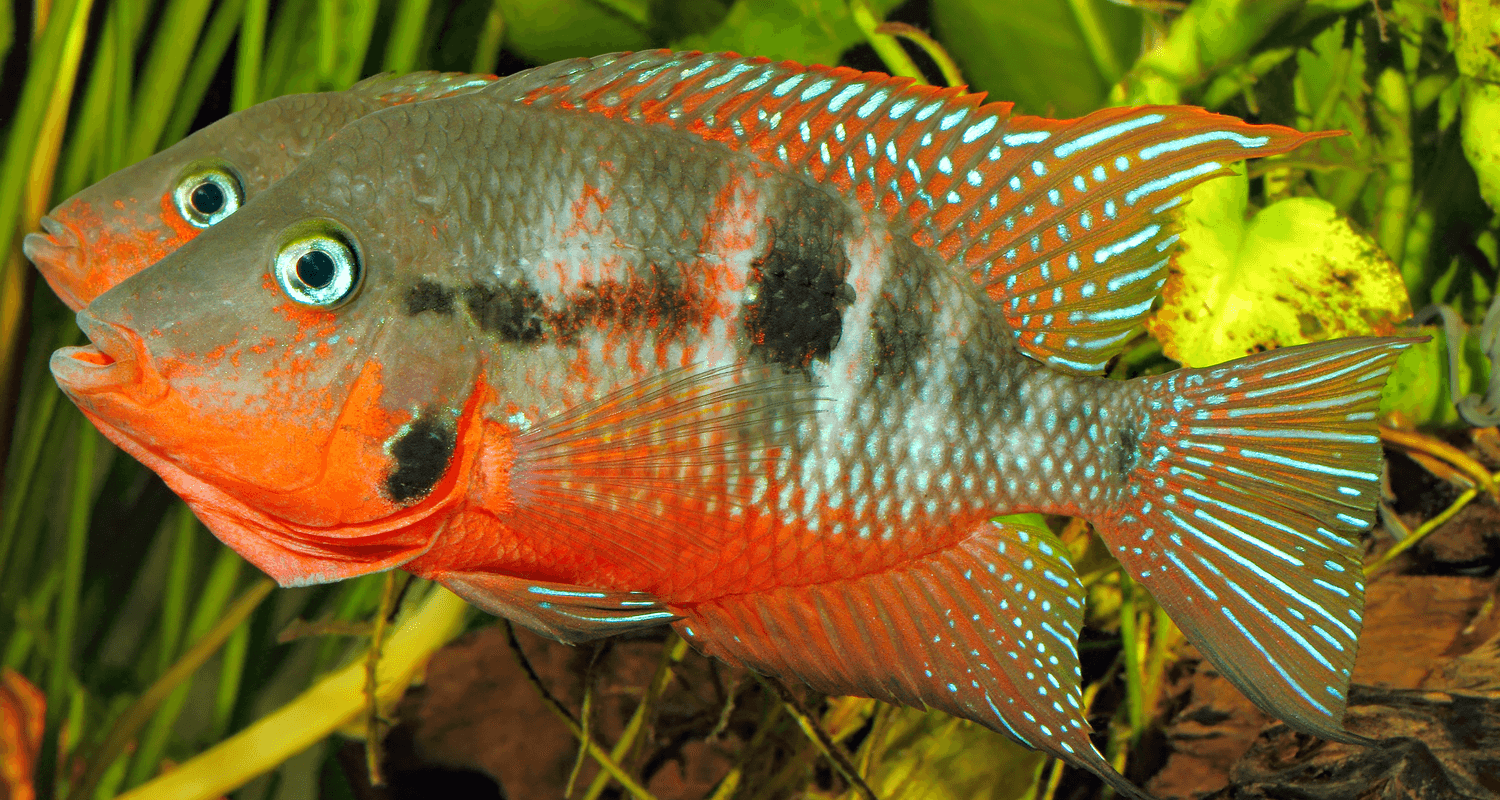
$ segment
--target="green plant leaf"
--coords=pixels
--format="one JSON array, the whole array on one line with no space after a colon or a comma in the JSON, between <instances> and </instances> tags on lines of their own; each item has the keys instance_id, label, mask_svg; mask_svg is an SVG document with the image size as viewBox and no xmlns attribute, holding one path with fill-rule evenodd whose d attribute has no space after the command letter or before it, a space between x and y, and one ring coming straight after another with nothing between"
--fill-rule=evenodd
<instances>
[{"instance_id":1,"label":"green plant leaf","mask_svg":"<svg viewBox=\"0 0 1500 800\"><path fill-rule=\"evenodd\" d=\"M1404 415L1417 425L1437 428L1469 427L1458 415L1449 386L1451 378L1446 333L1441 325L1422 328L1421 333L1431 336L1429 341L1413 345L1398 359L1382 395L1380 410L1381 415L1396 412ZM1459 395L1484 394L1490 373L1490 364L1472 330L1460 343L1460 356L1457 365Z\"/></svg>"},{"instance_id":2,"label":"green plant leaf","mask_svg":"<svg viewBox=\"0 0 1500 800\"><path fill-rule=\"evenodd\" d=\"M855 23L844 0L737 0L718 24L707 32L686 36L672 43L671 48L710 51L733 51L741 54L793 60L809 64L835 65L847 49L863 41L863 35ZM899 4L899 0L878 0L869 4L880 15Z\"/></svg>"},{"instance_id":3,"label":"green plant leaf","mask_svg":"<svg viewBox=\"0 0 1500 800\"><path fill-rule=\"evenodd\" d=\"M648 49L654 45L646 30L626 16L591 0L498 0L497 5L504 20L506 49L534 63L547 63L563 59L616 51Z\"/></svg>"},{"instance_id":4,"label":"green plant leaf","mask_svg":"<svg viewBox=\"0 0 1500 800\"><path fill-rule=\"evenodd\" d=\"M1141 38L1141 15L1132 9L1100 0L933 0L932 11L935 28L974 88L988 91L994 100L1013 101L1026 113L1060 117L1075 117L1102 106L1110 89L1137 55Z\"/></svg>"},{"instance_id":5,"label":"green plant leaf","mask_svg":"<svg viewBox=\"0 0 1500 800\"><path fill-rule=\"evenodd\" d=\"M1216 364L1263 349L1344 336L1392 333L1396 324L1410 316L1409 300L1400 273L1371 238L1355 230L1327 200L1299 196L1274 203L1245 220L1249 184L1242 173L1205 183L1193 191L1183 216L1183 253L1174 264L1163 294L1163 306L1148 325L1168 356L1192 367Z\"/></svg>"},{"instance_id":6,"label":"green plant leaf","mask_svg":"<svg viewBox=\"0 0 1500 800\"><path fill-rule=\"evenodd\" d=\"M967 720L959 720L941 712L895 707L883 709L886 715L879 739L864 745L873 748L866 780L878 797L893 800L1019 800L1033 796L1042 769L1051 759Z\"/></svg>"}]
</instances>

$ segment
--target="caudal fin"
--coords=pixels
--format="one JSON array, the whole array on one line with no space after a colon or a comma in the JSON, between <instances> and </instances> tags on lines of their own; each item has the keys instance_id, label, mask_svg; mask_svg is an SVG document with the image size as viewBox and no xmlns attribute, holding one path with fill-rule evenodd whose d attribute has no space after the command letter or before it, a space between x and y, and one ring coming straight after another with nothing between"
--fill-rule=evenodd
<instances>
[{"instance_id":1,"label":"caudal fin","mask_svg":"<svg viewBox=\"0 0 1500 800\"><path fill-rule=\"evenodd\" d=\"M1101 526L1101 533L1132 577L1146 586L1201 652L1250 699L1299 731L1340 741L1366 741L1342 729L1342 718L1360 630L1364 587L1356 534L1373 524L1382 459L1375 418L1381 390L1396 358L1414 339L1354 338L1277 350L1206 369L1183 370L1137 383L1143 390L1130 421L1140 442L1121 512Z\"/></svg>"}]
</instances>

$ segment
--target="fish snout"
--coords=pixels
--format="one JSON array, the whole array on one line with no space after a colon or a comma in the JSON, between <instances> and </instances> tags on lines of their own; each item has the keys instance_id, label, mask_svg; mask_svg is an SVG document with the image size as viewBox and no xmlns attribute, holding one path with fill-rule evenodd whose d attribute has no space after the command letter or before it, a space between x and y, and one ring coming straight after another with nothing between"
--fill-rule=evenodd
<instances>
[{"instance_id":1,"label":"fish snout","mask_svg":"<svg viewBox=\"0 0 1500 800\"><path fill-rule=\"evenodd\" d=\"M39 222L43 232L31 233L24 237L22 245L23 254L34 264L57 294L70 308L77 310L86 305L73 290L81 278L86 275L89 267L85 260L87 252L83 246L81 237L68 225L50 216L43 216Z\"/></svg>"},{"instance_id":2,"label":"fish snout","mask_svg":"<svg viewBox=\"0 0 1500 800\"><path fill-rule=\"evenodd\" d=\"M139 404L150 403L166 394L167 384L154 367L149 350L143 338L130 328L101 320L85 310L78 313L77 322L91 342L82 346L61 348L51 356L50 368L61 387L76 400L86 396L109 393L128 394Z\"/></svg>"}]
</instances>

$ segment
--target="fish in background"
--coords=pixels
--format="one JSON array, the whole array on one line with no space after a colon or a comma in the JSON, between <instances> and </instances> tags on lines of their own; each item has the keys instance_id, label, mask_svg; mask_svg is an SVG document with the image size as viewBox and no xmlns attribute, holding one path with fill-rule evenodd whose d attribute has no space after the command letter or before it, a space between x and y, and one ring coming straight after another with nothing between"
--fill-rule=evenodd
<instances>
[{"instance_id":1,"label":"fish in background","mask_svg":"<svg viewBox=\"0 0 1500 800\"><path fill-rule=\"evenodd\" d=\"M157 261L237 209L285 175L339 128L372 112L393 105L477 91L497 80L494 76L454 73L420 72L400 76L380 75L363 80L347 90L282 96L222 118L165 150L113 174L62 202L40 221L45 232L29 234L22 243L25 252L64 303L75 312L121 281Z\"/></svg>"},{"instance_id":2,"label":"fish in background","mask_svg":"<svg viewBox=\"0 0 1500 800\"><path fill-rule=\"evenodd\" d=\"M77 318L92 344L56 352L51 369L66 392L107 437L161 475L221 539L286 586L325 582L399 566L547 635L570 643L667 622L707 654L835 694L855 694L962 715L1097 774L1125 795L1146 796L1106 763L1088 738L1076 648L1085 595L1060 543L1047 528L992 517L1037 511L1085 517L1212 663L1256 703L1303 733L1365 743L1341 726L1364 593L1356 536L1372 523L1382 461L1374 420L1383 381L1409 339L1357 338L1275 350L1213 367L1119 382L1099 376L1148 315L1176 247L1175 212L1183 192L1240 159L1286 152L1316 136L1176 106L1108 109L1069 122L1013 115L1009 105L877 74L718 54L654 52L565 61L473 93L384 109L350 124L232 216L93 301Z\"/></svg>"}]
</instances>

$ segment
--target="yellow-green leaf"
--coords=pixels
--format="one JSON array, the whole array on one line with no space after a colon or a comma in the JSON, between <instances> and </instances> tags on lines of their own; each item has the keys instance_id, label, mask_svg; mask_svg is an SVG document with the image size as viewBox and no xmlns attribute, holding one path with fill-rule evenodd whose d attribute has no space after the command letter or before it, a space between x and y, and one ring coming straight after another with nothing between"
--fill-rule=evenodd
<instances>
[{"instance_id":1,"label":"yellow-green leaf","mask_svg":"<svg viewBox=\"0 0 1500 800\"><path fill-rule=\"evenodd\" d=\"M1264 349L1346 336L1392 333L1395 325L1410 316L1409 300L1400 273L1370 237L1358 231L1325 200L1301 196L1273 203L1246 221L1247 183L1242 174L1208 182L1194 190L1184 213L1183 252L1175 263L1163 293L1163 306L1148 325L1169 356L1190 367L1215 364Z\"/></svg>"}]
</instances>

